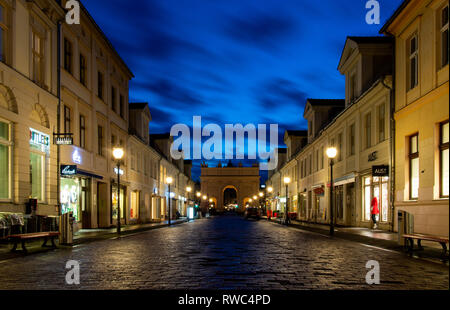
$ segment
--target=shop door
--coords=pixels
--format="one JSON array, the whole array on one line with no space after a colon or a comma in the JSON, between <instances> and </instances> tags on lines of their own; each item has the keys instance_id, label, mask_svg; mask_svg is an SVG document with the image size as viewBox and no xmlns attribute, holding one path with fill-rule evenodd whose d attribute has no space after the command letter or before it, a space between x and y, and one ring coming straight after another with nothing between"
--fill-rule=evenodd
<instances>
[{"instance_id":1,"label":"shop door","mask_svg":"<svg viewBox=\"0 0 450 310\"><path fill-rule=\"evenodd\" d=\"M91 228L91 216L90 195L90 183L88 179L81 179L80 205L82 216L82 227L83 229L87 229Z\"/></svg>"},{"instance_id":2,"label":"shop door","mask_svg":"<svg viewBox=\"0 0 450 310\"><path fill-rule=\"evenodd\" d=\"M348 212L348 221L351 226L356 226L357 224L356 204L355 201L355 188L354 183L352 183L347 185L346 200L346 204Z\"/></svg>"}]
</instances>

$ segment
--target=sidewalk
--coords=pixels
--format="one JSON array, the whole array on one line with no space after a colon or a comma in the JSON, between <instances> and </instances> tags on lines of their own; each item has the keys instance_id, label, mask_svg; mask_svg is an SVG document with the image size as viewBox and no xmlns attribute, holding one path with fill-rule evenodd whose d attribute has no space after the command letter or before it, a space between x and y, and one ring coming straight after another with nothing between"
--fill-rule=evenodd
<instances>
[{"instance_id":1,"label":"sidewalk","mask_svg":"<svg viewBox=\"0 0 450 310\"><path fill-rule=\"evenodd\" d=\"M107 239L117 236L117 228L113 227L112 228L100 229L82 229L75 233L73 239L73 245L78 245L84 243ZM162 221L158 223L139 224L131 225L125 225L121 227L121 235L126 235L160 228L168 226L168 221ZM20 251L22 246L18 245L18 252L10 252L12 245L3 240L0 244L0 261L24 256L25 255ZM26 243L28 254L39 253L50 251L53 249L41 248L42 240L31 242ZM182 218L180 219L171 221L172 225L182 224L180 223L188 222L187 218ZM56 242L60 248L70 248L70 246L60 246L57 239Z\"/></svg>"},{"instance_id":2,"label":"sidewalk","mask_svg":"<svg viewBox=\"0 0 450 310\"><path fill-rule=\"evenodd\" d=\"M370 246L378 247L399 252L411 256L430 260L441 263L446 261L447 265L449 261L448 252L445 258L442 257L442 248L438 243L422 241L422 245L424 249L423 251L419 251L416 247L412 254L407 252L403 246L398 243L398 233L377 229L372 229L360 227L343 227L337 226L335 228L334 237L347 240L361 243ZM293 227L329 236L329 226L327 225L303 222L295 220L292 220L290 226ZM273 219L272 217L271 222L275 223L279 223L279 219ZM262 217L266 219L268 217Z\"/></svg>"}]
</instances>

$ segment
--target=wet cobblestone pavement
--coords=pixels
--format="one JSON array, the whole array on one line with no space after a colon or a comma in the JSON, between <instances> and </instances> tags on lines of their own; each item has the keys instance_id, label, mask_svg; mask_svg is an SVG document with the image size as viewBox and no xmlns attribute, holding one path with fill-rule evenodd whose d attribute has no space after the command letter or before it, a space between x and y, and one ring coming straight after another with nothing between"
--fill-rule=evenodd
<instances>
[{"instance_id":1,"label":"wet cobblestone pavement","mask_svg":"<svg viewBox=\"0 0 450 310\"><path fill-rule=\"evenodd\" d=\"M127 236L122 238L98 241L80 245L72 249L59 249L54 251L26 256L0 262L0 289L179 289L253 289L276 290L331 289L449 289L449 272L447 266L408 257L403 254L362 244L286 227L264 221L248 221L236 216L225 216L212 218ZM80 264L80 285L67 285L65 281L66 265L68 260L77 260ZM365 266L368 260L376 260L380 263L381 285L367 285L365 279L368 270Z\"/></svg>"}]
</instances>

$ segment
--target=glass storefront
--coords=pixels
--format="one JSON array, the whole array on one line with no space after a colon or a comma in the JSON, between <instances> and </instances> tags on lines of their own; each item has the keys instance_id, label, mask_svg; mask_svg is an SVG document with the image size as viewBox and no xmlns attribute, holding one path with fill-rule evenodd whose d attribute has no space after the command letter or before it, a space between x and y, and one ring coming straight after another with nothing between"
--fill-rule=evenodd
<instances>
[{"instance_id":1,"label":"glass storefront","mask_svg":"<svg viewBox=\"0 0 450 310\"><path fill-rule=\"evenodd\" d=\"M77 222L81 222L80 198L80 194L81 190L80 181L78 178L61 178L61 194L60 192L61 200L61 213L64 214L72 212L73 216Z\"/></svg>"},{"instance_id":2,"label":"glass storefront","mask_svg":"<svg viewBox=\"0 0 450 310\"><path fill-rule=\"evenodd\" d=\"M138 209L139 203L139 192L137 191L132 191L131 194L130 216L130 219L138 219L139 215L139 207Z\"/></svg>"},{"instance_id":3,"label":"glass storefront","mask_svg":"<svg viewBox=\"0 0 450 310\"><path fill-rule=\"evenodd\" d=\"M10 124L0 121L0 199L9 199L10 187L10 149L12 143L10 137Z\"/></svg>"},{"instance_id":4,"label":"glass storefront","mask_svg":"<svg viewBox=\"0 0 450 310\"><path fill-rule=\"evenodd\" d=\"M116 220L117 220L118 210L118 198L119 198L118 194L117 185L113 185L112 188L112 218ZM126 203L125 199L126 199L125 191L125 187L121 186L120 191L120 217L121 219L125 219L124 215L125 213L125 209Z\"/></svg>"},{"instance_id":5,"label":"glass storefront","mask_svg":"<svg viewBox=\"0 0 450 310\"><path fill-rule=\"evenodd\" d=\"M65 177L61 177L61 189L60 193L61 199L61 214L72 212L76 222L83 222L83 216L88 210L90 187L90 179L81 178L75 177L71 178Z\"/></svg>"},{"instance_id":6,"label":"glass storefront","mask_svg":"<svg viewBox=\"0 0 450 310\"><path fill-rule=\"evenodd\" d=\"M380 222L388 222L389 206L389 177L377 177L367 176L363 178L363 212L365 221L371 221L371 204L373 197L377 198L380 215Z\"/></svg>"},{"instance_id":7,"label":"glass storefront","mask_svg":"<svg viewBox=\"0 0 450 310\"><path fill-rule=\"evenodd\" d=\"M45 199L44 195L45 191L45 170L46 164L50 149L50 136L36 130L30 128L30 173L30 183L31 185L30 198L36 199L39 201L44 201Z\"/></svg>"}]
</instances>

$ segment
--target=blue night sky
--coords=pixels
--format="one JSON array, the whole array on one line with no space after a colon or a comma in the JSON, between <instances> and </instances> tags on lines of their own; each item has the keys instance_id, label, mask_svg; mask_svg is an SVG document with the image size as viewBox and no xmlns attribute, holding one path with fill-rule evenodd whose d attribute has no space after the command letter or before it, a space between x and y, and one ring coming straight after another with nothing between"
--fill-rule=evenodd
<instances>
[{"instance_id":1,"label":"blue night sky","mask_svg":"<svg viewBox=\"0 0 450 310\"><path fill-rule=\"evenodd\" d=\"M192 116L197 115L202 116L202 124L215 123L223 127L228 123L279 124L280 145L284 144L282 138L285 129L306 129L307 125L302 116L306 98L345 98L345 80L336 70L347 35L362 36L377 35L380 28L400 4L401 0L380 0L381 25L369 25L365 23L366 0L324 0L320 1L282 0L255 1L251 0L138 0L85 0L83 3L133 72L135 76L130 85L130 102L148 102L153 119L150 126L150 133L168 133L173 124L182 123L192 126ZM193 172L195 178L199 172L199 160Z\"/></svg>"}]
</instances>

